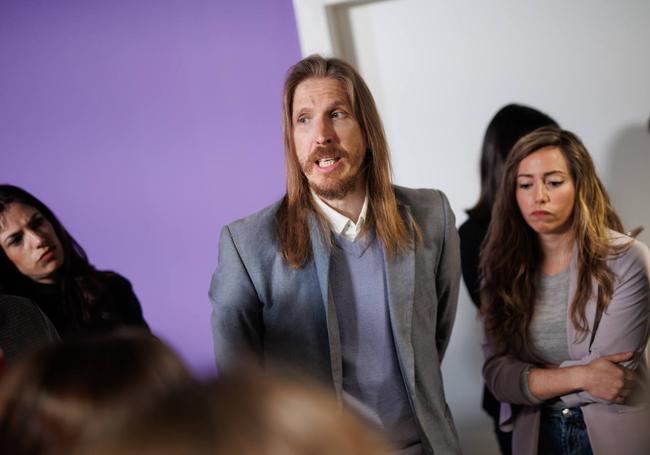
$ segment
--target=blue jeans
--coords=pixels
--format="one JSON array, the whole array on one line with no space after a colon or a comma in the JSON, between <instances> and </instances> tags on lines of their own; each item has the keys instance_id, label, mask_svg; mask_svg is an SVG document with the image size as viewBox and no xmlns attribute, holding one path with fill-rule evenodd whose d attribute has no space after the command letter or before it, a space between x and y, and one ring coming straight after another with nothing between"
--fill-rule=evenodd
<instances>
[{"instance_id":1,"label":"blue jeans","mask_svg":"<svg viewBox=\"0 0 650 455\"><path fill-rule=\"evenodd\" d=\"M538 455L592 455L592 451L582 412L579 407L558 409L556 408L546 407L542 409L541 416L538 449Z\"/></svg>"}]
</instances>

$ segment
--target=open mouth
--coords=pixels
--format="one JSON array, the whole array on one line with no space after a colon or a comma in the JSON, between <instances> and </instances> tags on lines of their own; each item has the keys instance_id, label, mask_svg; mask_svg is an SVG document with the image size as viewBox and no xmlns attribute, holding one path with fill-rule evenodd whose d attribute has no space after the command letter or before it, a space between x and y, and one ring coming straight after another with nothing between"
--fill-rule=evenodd
<instances>
[{"instance_id":1,"label":"open mouth","mask_svg":"<svg viewBox=\"0 0 650 455\"><path fill-rule=\"evenodd\" d=\"M319 168L326 168L331 166L340 160L340 158L333 158L327 157L329 158L323 158L316 161L316 165L317 164Z\"/></svg>"}]
</instances>

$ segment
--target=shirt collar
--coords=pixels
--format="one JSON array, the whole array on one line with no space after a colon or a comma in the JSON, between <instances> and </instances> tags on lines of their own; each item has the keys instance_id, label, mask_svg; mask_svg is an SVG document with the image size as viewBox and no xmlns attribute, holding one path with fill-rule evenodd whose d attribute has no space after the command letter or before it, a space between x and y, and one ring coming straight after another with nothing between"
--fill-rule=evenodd
<instances>
[{"instance_id":1,"label":"shirt collar","mask_svg":"<svg viewBox=\"0 0 650 455\"><path fill-rule=\"evenodd\" d=\"M316 204L327 220L331 230L335 233L351 241L355 240L360 232L366 219L368 206L368 195L366 190L364 201L357 223L355 223L350 219L337 211L328 205L312 191L312 196Z\"/></svg>"}]
</instances>

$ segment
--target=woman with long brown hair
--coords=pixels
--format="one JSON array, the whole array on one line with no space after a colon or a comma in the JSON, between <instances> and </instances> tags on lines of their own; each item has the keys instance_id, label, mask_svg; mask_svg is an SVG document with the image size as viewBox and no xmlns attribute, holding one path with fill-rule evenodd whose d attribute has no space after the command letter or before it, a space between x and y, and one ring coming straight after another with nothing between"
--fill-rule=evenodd
<instances>
[{"instance_id":1,"label":"woman with long brown hair","mask_svg":"<svg viewBox=\"0 0 650 455\"><path fill-rule=\"evenodd\" d=\"M478 270L480 249L487 235L492 210L498 191L507 157L517 140L529 133L543 126L559 126L556 122L546 114L532 107L516 104L508 104L500 109L491 120L486 129L481 149L480 168L481 191L479 199L471 209L467 210L468 218L459 228L462 275L472 301L476 307L480 309L480 299L479 295L480 283ZM499 427L500 404L484 386L482 406L492 419L495 433L502 455L511 455L511 432L501 431Z\"/></svg>"},{"instance_id":2,"label":"woman with long brown hair","mask_svg":"<svg viewBox=\"0 0 650 455\"><path fill-rule=\"evenodd\" d=\"M593 162L581 141L573 133L555 128L542 128L525 136L516 143L507 161L485 246L481 254L481 305L486 333L484 376L488 387L499 401L508 404L501 409L501 427L513 429L513 454L552 453L556 454L627 453L650 453L650 438L647 431L650 408L642 385L648 369L642 355L648 338L650 298L650 253L646 246L622 234L622 226L596 173Z\"/></svg>"}]
</instances>

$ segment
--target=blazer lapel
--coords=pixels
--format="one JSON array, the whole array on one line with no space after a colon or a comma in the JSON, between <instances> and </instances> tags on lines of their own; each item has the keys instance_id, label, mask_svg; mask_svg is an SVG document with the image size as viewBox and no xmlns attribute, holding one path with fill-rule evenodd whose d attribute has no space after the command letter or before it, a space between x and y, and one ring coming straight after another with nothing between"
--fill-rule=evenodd
<instances>
[{"instance_id":1,"label":"blazer lapel","mask_svg":"<svg viewBox=\"0 0 650 455\"><path fill-rule=\"evenodd\" d=\"M573 299L577 290L578 280L578 246L574 243L571 260L569 268L569 282L566 325L567 331L567 341L571 358L576 359L581 358L590 353L592 331L595 329L598 286L596 279L592 278L592 294L585 308L585 316L587 320L589 332L586 335L578 333L571 320L571 312Z\"/></svg>"},{"instance_id":2,"label":"blazer lapel","mask_svg":"<svg viewBox=\"0 0 650 455\"><path fill-rule=\"evenodd\" d=\"M323 304L327 320L327 327L332 377L334 388L338 396L341 396L342 390L342 360L339 327L336 313L329 286L329 277L331 252L329 247L324 241L316 217L312 214L310 217L309 226L313 258L316 270Z\"/></svg>"},{"instance_id":3,"label":"blazer lapel","mask_svg":"<svg viewBox=\"0 0 650 455\"><path fill-rule=\"evenodd\" d=\"M390 260L384 250L384 258L386 270L388 302L390 319L396 349L405 380L411 390L415 390L414 367L414 355L412 339L412 324L415 272L415 253L412 249L407 252ZM413 237L410 208L403 204L398 203Z\"/></svg>"}]
</instances>

